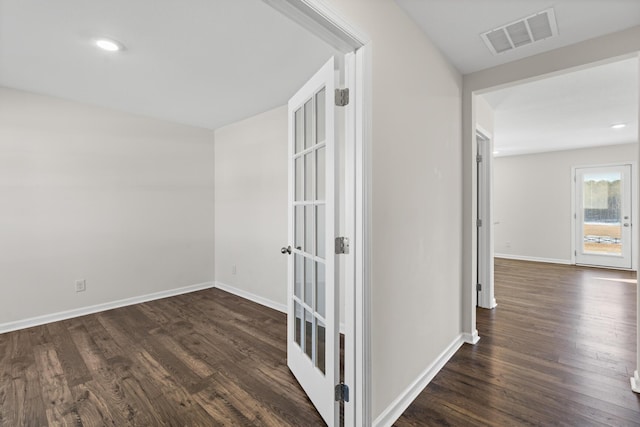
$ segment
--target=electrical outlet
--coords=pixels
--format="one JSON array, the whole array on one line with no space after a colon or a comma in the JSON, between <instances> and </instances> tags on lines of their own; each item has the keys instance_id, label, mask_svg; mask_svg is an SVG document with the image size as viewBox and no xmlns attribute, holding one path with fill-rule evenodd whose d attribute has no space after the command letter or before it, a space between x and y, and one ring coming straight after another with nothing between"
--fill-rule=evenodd
<instances>
[{"instance_id":1,"label":"electrical outlet","mask_svg":"<svg viewBox=\"0 0 640 427\"><path fill-rule=\"evenodd\" d=\"M82 292L86 291L86 280L82 279L83 280L76 280L75 283L75 291L78 292Z\"/></svg>"},{"instance_id":2,"label":"electrical outlet","mask_svg":"<svg viewBox=\"0 0 640 427\"><path fill-rule=\"evenodd\" d=\"M232 274L235 275L236 275L237 271L236 266L234 263L232 266Z\"/></svg>"}]
</instances>

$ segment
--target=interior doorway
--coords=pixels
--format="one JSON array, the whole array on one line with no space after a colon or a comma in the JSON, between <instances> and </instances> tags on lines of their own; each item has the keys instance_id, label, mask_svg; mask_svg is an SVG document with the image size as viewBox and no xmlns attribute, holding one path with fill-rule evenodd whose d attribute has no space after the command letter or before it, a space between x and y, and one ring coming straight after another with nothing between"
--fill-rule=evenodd
<instances>
[{"instance_id":1,"label":"interior doorway","mask_svg":"<svg viewBox=\"0 0 640 427\"><path fill-rule=\"evenodd\" d=\"M329 227L325 227L324 251L327 257L340 254L339 271L344 287L344 383L337 383L335 372L340 370L334 364L341 359L336 353L340 346L336 344L330 351L334 354L330 385L315 386L312 381L319 376L303 374L307 390L317 390L323 395L313 402L318 406L323 405L327 408L323 416L328 425L342 423L346 426L371 425L370 298L368 283L370 262L369 231L371 204L368 194L370 184L371 168L370 162L371 114L370 80L371 74L370 45L367 36L354 28L340 15L323 3L315 0L264 0L282 13L342 52L345 56L338 69L345 71L338 78L348 90L339 94L327 89L325 93L326 104L333 103L335 94L340 96L340 105L344 107L344 161L343 192L344 222L339 235L329 234ZM328 327L318 329L320 313L317 301L312 300L313 310L306 310L297 342L295 323L290 321L289 330L293 348L302 343L303 333L307 331L307 312L313 316L311 333L304 338L311 337L311 347L304 343L304 356L300 352L301 345L296 349L299 362L305 357L314 365L312 370L306 369L307 374L317 370L324 364L325 372L328 364L327 351L320 344L335 340L327 335ZM295 305L292 260L289 256L289 310L292 320L298 317L299 311L294 315ZM289 219L290 245L295 237L293 219L300 206L307 208L306 199L297 205L290 203ZM313 210L323 205L316 187L308 204L311 209L310 219L318 218L318 212ZM295 156L290 153L289 192L291 201L295 190L292 186ZM320 266L317 245L305 261L305 269L310 260ZM324 174L325 185L334 185L335 180L328 181L329 174ZM311 280L318 289L319 278L312 273ZM319 151L314 148L311 160L318 160ZM334 322L331 333L337 335L338 322ZM325 264L324 286L326 290L328 271ZM293 139L292 131L295 127L290 126L289 140ZM317 238L311 237L312 245L319 243ZM303 275L301 283L306 286L307 277ZM339 420L337 414L339 405L342 412ZM307 146L299 155L306 155ZM312 122L309 127L313 133L314 126ZM300 180L306 186L306 177ZM321 352L325 355L324 359L318 356ZM303 169L314 172L312 167ZM311 227L312 234L318 231ZM306 351L311 348L311 357ZM314 337L313 324L316 328ZM334 301L334 318L336 305Z\"/></svg>"},{"instance_id":2,"label":"interior doorway","mask_svg":"<svg viewBox=\"0 0 640 427\"><path fill-rule=\"evenodd\" d=\"M512 240L499 241L497 230L495 245L496 255L504 250L513 259L548 262L557 262L569 264L576 263L578 235L583 234L579 244L584 244L584 224L581 231L577 232L576 218L572 215L575 211L575 197L570 193L573 180L572 169L578 165L635 163L637 156L637 116L638 94L637 90L638 74L637 67L639 55L635 52L624 56L604 55L597 61L593 59L589 61L562 61L557 66L537 69L534 73L522 72L505 79L501 78L477 81L473 78L466 79L467 87L465 91L471 101L469 110L465 110L464 121L468 130L474 129L472 134L467 131L465 138L468 143L464 145L467 152L467 161L474 165L469 169L474 171L468 177L466 189L475 197L470 197L470 205L474 208L472 211L475 218L477 176L475 172L476 138L476 129L485 115L478 101L487 94L529 83L533 83L545 79L563 76L570 73L591 70L600 66L611 65L622 68L631 64L635 64L636 69L628 80L629 84L620 91L629 104L633 104L635 108L630 108L625 112L621 112L624 118L610 117L614 108L604 107L604 103L620 100L621 96L611 97L596 96L592 98L601 103L593 109L594 113L605 111L609 114L600 125L600 133L610 132L601 140L613 145L612 139L618 135L612 132L623 130L629 131L630 140L617 142L628 147L632 144L636 147L624 149L613 147L599 150L596 159L582 157L582 153L565 151L570 158L563 161L564 166L563 175L555 175L551 177L550 170L558 163L549 161L537 164L533 174L538 177L539 181L546 181L545 189L563 186L570 188L568 193L558 200L564 201L565 205L556 203L552 209L546 204L540 203L532 209L523 208L519 209L519 214L512 215L508 218L514 221L514 225L516 221L522 224L535 225L537 222L523 219L521 215L530 212L553 212L559 209L568 211L561 216L570 224L562 229L571 234L560 239L557 244L544 243L546 248L555 248L556 252L548 260L541 257L534 259L510 254L504 249L510 249L515 253L516 243ZM466 329L472 333L477 334L475 297L477 296L475 287L478 269L473 263L480 259L476 254L472 254L469 275L474 280L468 284L474 287L469 289L469 310L466 318L469 322ZM621 227L630 229L631 233L631 241L638 242L638 232L632 227L634 223L633 219L637 214L637 197L632 197L632 211L627 215L623 213L621 220ZM577 128L575 121L563 120L564 125L574 124L574 128L581 131L580 135L575 132L564 133L572 140L583 142L586 136L592 136L597 133L584 127ZM557 141L552 138L543 138L539 137L530 139L535 143L548 143L549 152L561 152L568 149L559 147ZM531 227L525 225L526 235L521 241L541 247L538 237L541 232L533 232ZM638 178L632 169L630 178L632 195L637 196L637 184ZM630 255L631 263L630 269L637 269L638 263L637 251L632 250ZM636 370L631 380L632 389L638 392L640 381ZM531 196L532 194L516 182L508 182L522 194ZM498 157L515 154L496 145L495 149L502 151ZM522 162L513 168L517 177L522 176ZM566 84L561 88L568 90L579 81L574 78L570 84ZM474 243L471 247L474 252L477 248L474 240L478 235L474 233L468 239ZM500 217L496 217L496 221L504 228L507 221ZM549 124L549 120L544 120L545 126L539 127L548 130L555 128ZM546 108L550 114L558 115L558 108ZM625 216L629 216L629 227L624 227ZM577 112L582 110L586 103L582 102L579 109L573 109ZM640 367L640 346L636 354ZM590 119L587 123L593 126L596 120ZM496 182L505 182L500 177L496 176ZM573 91L580 95L586 95L584 91ZM597 88L602 91L603 84L598 84ZM635 150L635 154L629 154L628 150ZM618 74L615 80L623 81ZM496 129L492 128L497 142ZM629 269L625 261L624 267L615 267ZM589 261L589 265L596 265L594 261ZM499 101L506 101L508 97L504 97ZM561 245L567 245L567 249L562 249ZM556 236L563 233L549 233ZM620 239L624 232L620 229ZM559 225L558 220L552 224ZM640 296L637 303L640 307ZM518 123L513 119L510 123ZM636 331L640 331L639 323ZM521 152L523 155L532 153ZM621 254L619 258L626 258ZM470 229L475 233L474 227ZM492 121L494 116L490 115ZM617 154L612 153L617 150Z\"/></svg>"}]
</instances>

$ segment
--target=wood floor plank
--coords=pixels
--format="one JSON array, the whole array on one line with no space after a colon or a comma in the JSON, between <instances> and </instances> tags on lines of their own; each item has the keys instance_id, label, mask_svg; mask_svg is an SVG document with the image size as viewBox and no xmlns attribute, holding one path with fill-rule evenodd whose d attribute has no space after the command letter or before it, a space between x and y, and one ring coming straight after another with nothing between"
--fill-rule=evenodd
<instances>
[{"instance_id":1,"label":"wood floor plank","mask_svg":"<svg viewBox=\"0 0 640 427\"><path fill-rule=\"evenodd\" d=\"M167 408L173 408L172 415L163 415L163 420L167 420L173 418L170 424L190 426L206 425L211 424L211 419L209 415L189 392L181 386L172 380L171 374L167 371L155 360L146 351L137 353L137 358L148 379L153 382L153 388L162 391L162 396L165 403L160 405L165 412ZM154 398L153 401L155 405L159 402Z\"/></svg>"},{"instance_id":2,"label":"wood floor plank","mask_svg":"<svg viewBox=\"0 0 640 427\"><path fill-rule=\"evenodd\" d=\"M72 394L76 402L77 409L81 419L96 425L123 425L127 424L131 409L119 385L115 374L101 349L85 327L75 328L70 334L73 342L80 352L86 365L94 379L71 388Z\"/></svg>"},{"instance_id":3,"label":"wood floor plank","mask_svg":"<svg viewBox=\"0 0 640 427\"><path fill-rule=\"evenodd\" d=\"M64 321L51 323L45 326L48 330L62 368L65 374L65 379L68 385L73 386L91 380L91 375L86 367L82 358L76 347L68 344L71 341L69 333L69 327L74 324L74 321Z\"/></svg>"},{"instance_id":4,"label":"wood floor plank","mask_svg":"<svg viewBox=\"0 0 640 427\"><path fill-rule=\"evenodd\" d=\"M64 371L57 352L53 345L41 345L36 348L35 354L42 390L42 394L45 405L46 414L49 425L74 426L81 424L75 403L68 385Z\"/></svg>"},{"instance_id":5,"label":"wood floor plank","mask_svg":"<svg viewBox=\"0 0 640 427\"><path fill-rule=\"evenodd\" d=\"M38 370L32 349L32 344L29 330L24 330L0 336L0 348L2 356L0 364L0 418L3 426L22 425L28 425L39 426L48 425L44 403L42 397L41 385Z\"/></svg>"},{"instance_id":6,"label":"wood floor plank","mask_svg":"<svg viewBox=\"0 0 640 427\"><path fill-rule=\"evenodd\" d=\"M229 370L220 370L210 378L208 386L202 391L196 394L195 398L205 410L225 408L223 418L218 422L226 422L230 419L234 421L232 425L247 425L274 426L287 425L279 415L271 411L259 400L254 397L254 391L253 387L249 388L240 387L238 382L235 377L229 374Z\"/></svg>"}]
</instances>

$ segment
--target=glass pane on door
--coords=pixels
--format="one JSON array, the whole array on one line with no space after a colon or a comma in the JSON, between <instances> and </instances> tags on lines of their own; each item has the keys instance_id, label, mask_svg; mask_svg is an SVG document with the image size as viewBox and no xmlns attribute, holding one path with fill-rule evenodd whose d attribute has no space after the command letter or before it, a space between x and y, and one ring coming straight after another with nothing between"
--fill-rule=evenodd
<instances>
[{"instance_id":1,"label":"glass pane on door","mask_svg":"<svg viewBox=\"0 0 640 427\"><path fill-rule=\"evenodd\" d=\"M294 303L295 321L295 341L298 345L302 346L302 327L303 321L302 317L303 311L301 305L297 303Z\"/></svg>"},{"instance_id":2,"label":"glass pane on door","mask_svg":"<svg viewBox=\"0 0 640 427\"><path fill-rule=\"evenodd\" d=\"M622 173L615 171L609 172L585 173L582 180L583 196L583 252L593 254L622 255L622 211L621 207L622 199L621 185L622 181Z\"/></svg>"},{"instance_id":3,"label":"glass pane on door","mask_svg":"<svg viewBox=\"0 0 640 427\"><path fill-rule=\"evenodd\" d=\"M314 340L313 338L314 334L314 328L313 326L314 322L314 318L311 312L305 310L305 346L304 350L308 357L313 360L313 356Z\"/></svg>"},{"instance_id":4,"label":"glass pane on door","mask_svg":"<svg viewBox=\"0 0 640 427\"><path fill-rule=\"evenodd\" d=\"M294 201L303 201L303 188L304 190L303 183L304 185L303 176L304 171L303 162L303 157L299 157L294 161L295 184Z\"/></svg>"},{"instance_id":5,"label":"glass pane on door","mask_svg":"<svg viewBox=\"0 0 640 427\"><path fill-rule=\"evenodd\" d=\"M316 122L316 135L317 143L321 143L325 141L325 89L322 89L316 96L316 115L317 113Z\"/></svg>"},{"instance_id":6,"label":"glass pane on door","mask_svg":"<svg viewBox=\"0 0 640 427\"><path fill-rule=\"evenodd\" d=\"M302 292L304 277L304 259L302 255L296 253L294 255L295 259L294 270L294 294L298 299L302 299Z\"/></svg>"},{"instance_id":7,"label":"glass pane on door","mask_svg":"<svg viewBox=\"0 0 640 427\"><path fill-rule=\"evenodd\" d=\"M304 116L304 131L305 149L310 147L313 145L312 134L313 113L312 108L312 101L310 100L305 103L304 108L305 113Z\"/></svg>"},{"instance_id":8,"label":"glass pane on door","mask_svg":"<svg viewBox=\"0 0 640 427\"><path fill-rule=\"evenodd\" d=\"M313 304L313 293L314 285L313 287L314 282L313 277L313 266L314 262L310 259L306 257L305 274L304 299L304 303L311 308Z\"/></svg>"},{"instance_id":9,"label":"glass pane on door","mask_svg":"<svg viewBox=\"0 0 640 427\"><path fill-rule=\"evenodd\" d=\"M295 113L295 121L294 119L295 132L294 136L295 140L295 153L301 152L304 148L304 138L303 111L300 107Z\"/></svg>"},{"instance_id":10,"label":"glass pane on door","mask_svg":"<svg viewBox=\"0 0 640 427\"><path fill-rule=\"evenodd\" d=\"M318 320L317 322L316 337L316 361L315 365L324 375L325 371L325 358L326 330L325 326L322 321Z\"/></svg>"}]
</instances>

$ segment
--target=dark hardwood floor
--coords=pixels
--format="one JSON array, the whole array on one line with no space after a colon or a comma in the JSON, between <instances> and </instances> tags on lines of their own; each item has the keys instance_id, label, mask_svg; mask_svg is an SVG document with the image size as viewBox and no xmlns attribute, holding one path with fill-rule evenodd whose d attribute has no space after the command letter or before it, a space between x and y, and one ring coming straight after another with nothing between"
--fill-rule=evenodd
<instances>
[{"instance_id":1,"label":"dark hardwood floor","mask_svg":"<svg viewBox=\"0 0 640 427\"><path fill-rule=\"evenodd\" d=\"M214 289L146 303L0 335L0 425L9 427L28 426L236 426L255 425L278 426L317 426L325 425L286 367L286 315ZM396 426L518 426L522 425L611 426L640 426L640 397L630 391L629 378L635 368L635 273L503 260L496 260L496 293L499 305L495 310L478 310L477 325L482 338L476 346L464 345L397 422Z\"/></svg>"},{"instance_id":2,"label":"dark hardwood floor","mask_svg":"<svg viewBox=\"0 0 640 427\"><path fill-rule=\"evenodd\" d=\"M0 425L4 427L73 426L230 426L262 425L269 426L310 426L325 425L286 366L286 316L219 290L212 289L137 305L0 335Z\"/></svg>"},{"instance_id":3,"label":"dark hardwood floor","mask_svg":"<svg viewBox=\"0 0 640 427\"><path fill-rule=\"evenodd\" d=\"M493 310L477 309L477 325L481 338L477 346L464 345L414 402L397 422L396 426L519 426L523 425L604 426L640 426L640 395L631 392L629 380L635 370L636 340L636 274L630 272L496 259L495 275L497 308Z\"/></svg>"}]
</instances>

